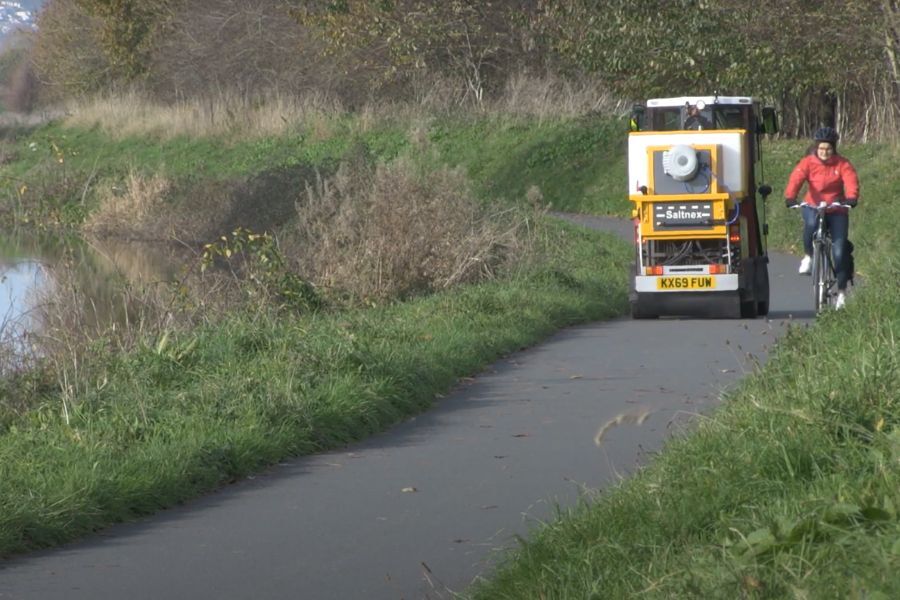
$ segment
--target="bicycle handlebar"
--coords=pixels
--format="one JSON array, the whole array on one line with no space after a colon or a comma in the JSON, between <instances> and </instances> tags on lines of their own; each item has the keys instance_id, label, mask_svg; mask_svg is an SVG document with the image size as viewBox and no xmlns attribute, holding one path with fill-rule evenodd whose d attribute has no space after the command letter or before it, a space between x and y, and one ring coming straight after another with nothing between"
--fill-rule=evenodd
<instances>
[{"instance_id":1,"label":"bicycle handlebar","mask_svg":"<svg viewBox=\"0 0 900 600\"><path fill-rule=\"evenodd\" d=\"M851 209L856 207L856 204L847 204L837 201L829 203L822 201L816 206L810 205L804 202L797 202L789 207L792 209L798 209L803 206L807 206L818 211L822 211L828 208L835 207L845 207Z\"/></svg>"}]
</instances>

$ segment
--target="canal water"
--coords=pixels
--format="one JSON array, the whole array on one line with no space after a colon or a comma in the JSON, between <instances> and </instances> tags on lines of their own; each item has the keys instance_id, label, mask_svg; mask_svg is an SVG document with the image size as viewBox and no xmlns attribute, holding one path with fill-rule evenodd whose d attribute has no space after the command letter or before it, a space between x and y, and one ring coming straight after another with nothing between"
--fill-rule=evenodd
<instances>
[{"instance_id":1,"label":"canal water","mask_svg":"<svg viewBox=\"0 0 900 600\"><path fill-rule=\"evenodd\" d=\"M13 257L0 257L0 343L11 349L13 354L21 354L24 333L35 329L39 326L31 311L32 305L30 299L36 291L42 289L46 284L45 273L40 262L29 258Z\"/></svg>"},{"instance_id":2,"label":"canal water","mask_svg":"<svg viewBox=\"0 0 900 600\"><path fill-rule=\"evenodd\" d=\"M80 303L79 309L89 313L97 325L110 324L122 318L123 290L130 287L171 282L181 273L190 259L189 253L163 245L132 242L86 241L25 233L0 232L0 343L7 352L0 352L0 356L21 351L27 335L40 334L49 303ZM55 307L56 315L61 311Z\"/></svg>"}]
</instances>

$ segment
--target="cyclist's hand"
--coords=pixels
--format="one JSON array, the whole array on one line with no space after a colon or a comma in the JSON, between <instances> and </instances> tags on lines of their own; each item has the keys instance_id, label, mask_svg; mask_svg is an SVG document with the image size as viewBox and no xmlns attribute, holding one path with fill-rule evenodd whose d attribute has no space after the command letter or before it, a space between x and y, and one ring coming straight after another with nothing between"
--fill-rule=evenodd
<instances>
[{"instance_id":1,"label":"cyclist's hand","mask_svg":"<svg viewBox=\"0 0 900 600\"><path fill-rule=\"evenodd\" d=\"M854 198L847 198L849 199L845 199L842 203L846 206L851 207L849 208L853 208L857 207L858 199Z\"/></svg>"},{"instance_id":2,"label":"cyclist's hand","mask_svg":"<svg viewBox=\"0 0 900 600\"><path fill-rule=\"evenodd\" d=\"M796 198L786 198L785 200L785 204L787 208L791 208L796 207L798 203L797 202Z\"/></svg>"}]
</instances>

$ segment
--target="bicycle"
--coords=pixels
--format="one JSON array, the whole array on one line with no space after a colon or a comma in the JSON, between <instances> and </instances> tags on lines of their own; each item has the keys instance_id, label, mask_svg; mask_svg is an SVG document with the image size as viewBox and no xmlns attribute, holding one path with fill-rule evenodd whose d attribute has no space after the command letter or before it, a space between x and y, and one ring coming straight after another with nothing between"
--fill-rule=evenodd
<instances>
[{"instance_id":1,"label":"bicycle","mask_svg":"<svg viewBox=\"0 0 900 600\"><path fill-rule=\"evenodd\" d=\"M828 204L821 201L818 206L812 208L816 211L817 222L813 240L812 266L811 273L813 286L815 311L817 315L830 304L837 295L835 288L837 281L834 269L832 250L832 239L825 220L826 209L832 207L845 207L852 208L852 205L835 202ZM805 204L799 203L791 208L799 208Z\"/></svg>"}]
</instances>

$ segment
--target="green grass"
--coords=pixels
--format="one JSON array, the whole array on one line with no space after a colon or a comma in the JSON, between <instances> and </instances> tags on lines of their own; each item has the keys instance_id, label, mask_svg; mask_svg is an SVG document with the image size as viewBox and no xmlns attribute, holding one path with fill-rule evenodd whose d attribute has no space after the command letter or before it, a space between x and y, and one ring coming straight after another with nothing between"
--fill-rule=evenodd
<instances>
[{"instance_id":1,"label":"green grass","mask_svg":"<svg viewBox=\"0 0 900 600\"><path fill-rule=\"evenodd\" d=\"M222 179L253 174L261 171L304 164L320 165L341 159L354 145L368 148L381 159L394 158L405 146L404 131L390 128L372 129L362 133L354 132L347 125L335 124L335 134L324 139L314 139L309 132L302 131L279 137L237 141L212 137L157 140L145 137L111 138L98 129L66 128L54 122L26 136L19 138L16 145L19 160L3 167L5 177L26 180L34 169L50 159L73 174L89 174L97 169L101 175L126 172L130 169L163 174L176 179L185 178Z\"/></svg>"},{"instance_id":2,"label":"green grass","mask_svg":"<svg viewBox=\"0 0 900 600\"><path fill-rule=\"evenodd\" d=\"M606 118L584 118L536 123L500 119L442 123L432 128L431 139L442 161L464 166L483 196L524 203L529 187L537 186L546 202L555 210L596 214L612 214L624 216L630 209L626 200L627 183L625 173L625 126L623 122Z\"/></svg>"},{"instance_id":3,"label":"green grass","mask_svg":"<svg viewBox=\"0 0 900 600\"><path fill-rule=\"evenodd\" d=\"M411 153L426 169L446 165L463 167L474 183L476 191L485 200L524 203L532 186L540 191L540 203L556 210L625 216L629 209L625 192L624 124L617 120L594 118L533 122L523 118L485 117L446 117L431 122L425 133L424 147L411 143L415 127L386 118L365 126L352 116L337 118L314 131L301 125L292 133L277 137L236 141L214 137L159 139L150 136L110 138L98 128L86 129L52 123L31 131L23 131L4 144L17 159L0 167L0 215L19 222L78 224L96 207L92 191L105 181L120 185L130 171L159 174L173 182L176 191L172 210L192 214L191 202L215 181L225 186L219 193L241 188L250 180L269 174L277 187L286 176L310 181L316 170L329 176L341 160L362 156L369 160L386 161ZM292 185L298 197L303 191L302 180Z\"/></svg>"},{"instance_id":4,"label":"green grass","mask_svg":"<svg viewBox=\"0 0 900 600\"><path fill-rule=\"evenodd\" d=\"M885 316L884 304L870 293L856 301L846 314L831 315L812 331L789 334L762 374L752 378L710 419L689 436L670 443L650 467L616 489L543 529L488 583L474 590L474 598L788 598L894 598L900 593L900 513L900 415L897 391L900 387L900 359L896 346L900 309L895 302ZM884 320L889 321L873 329L872 318Z\"/></svg>"},{"instance_id":5,"label":"green grass","mask_svg":"<svg viewBox=\"0 0 900 600\"><path fill-rule=\"evenodd\" d=\"M60 543L111 523L154 511L254 471L285 456L313 452L357 439L428 407L436 395L505 353L533 343L562 325L619 314L624 310L629 247L616 239L549 222L542 233L546 260L509 278L397 304L336 314L309 315L293 320L235 313L221 325L166 339L148 339L135 353L102 355L90 367L64 417L62 399L44 385L39 410L0 420L0 553L12 553ZM900 195L895 148L859 145L842 147L860 170L863 193L851 222L859 272L866 280L844 312L822 316L814 328L791 328L762 371L748 378L711 418L671 442L653 463L616 489L578 507L538 531L487 580L470 590L474 598L784 598L884 598L900 596L900 424L897 337L900 320L898 234L893 217ZM5 176L27 177L56 153L48 139L65 140L64 167L84 180L98 164L109 177L136 166L191 180L248 177L274 165L327 165L356 152L381 161L410 151L427 167L445 163L465 167L482 197L522 203L533 185L555 209L625 215L624 130L618 122L584 120L532 123L511 119L437 119L429 129L423 152L401 124L385 124L361 134L351 125L333 127L331 138L288 136L239 144L210 140L109 140L95 132L45 127L18 140L19 161L3 167ZM781 196L787 174L806 146L802 141L767 144L766 181L776 189L767 207L771 222L770 246L797 251L800 218L783 207ZM42 143L29 159L29 142Z\"/></svg>"},{"instance_id":6,"label":"green grass","mask_svg":"<svg viewBox=\"0 0 900 600\"><path fill-rule=\"evenodd\" d=\"M900 277L900 236L890 216L900 205L900 179L892 168L898 151L877 145L842 148L858 167L863 183L860 206L851 216L859 270L866 278L845 311L822 315L813 328L792 327L761 371L748 378L710 418L699 422L696 430L673 440L647 468L611 491L560 516L507 555L501 569L469 591L474 599L695 598L894 598L900 596L900 312L897 283ZM767 158L775 193L770 203L773 244L795 249L799 243L799 218L783 206L781 195L788 172L803 151L804 143L777 143Z\"/></svg>"},{"instance_id":7,"label":"green grass","mask_svg":"<svg viewBox=\"0 0 900 600\"><path fill-rule=\"evenodd\" d=\"M150 340L136 352L99 359L80 380L74 399L64 407L59 395L47 395L39 408L18 419L6 419L0 447L0 555L60 543L109 524L166 507L286 457L334 447L362 437L425 409L461 376L470 375L502 355L532 344L564 325L621 314L625 308L625 275L629 249L619 240L549 220L542 226L547 260L513 277L415 300L371 309L287 319L235 315L220 326L207 328L166 341Z\"/></svg>"}]
</instances>

